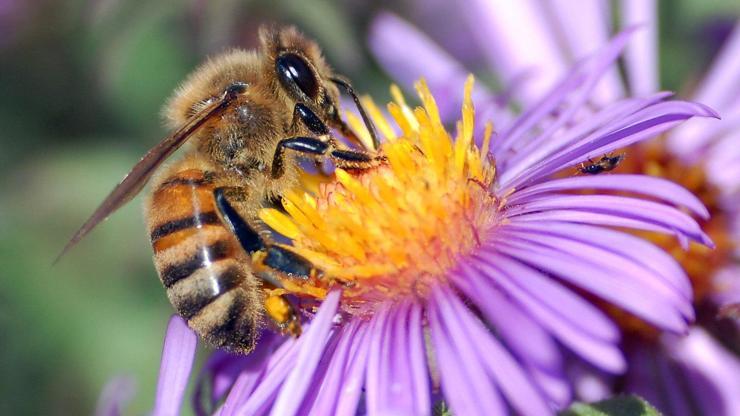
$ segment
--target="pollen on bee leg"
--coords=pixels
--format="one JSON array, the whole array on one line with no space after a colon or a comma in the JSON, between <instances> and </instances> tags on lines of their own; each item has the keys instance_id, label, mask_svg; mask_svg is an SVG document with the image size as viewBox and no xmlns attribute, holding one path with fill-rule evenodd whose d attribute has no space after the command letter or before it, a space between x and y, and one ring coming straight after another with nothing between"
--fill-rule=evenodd
<instances>
[{"instance_id":1,"label":"pollen on bee leg","mask_svg":"<svg viewBox=\"0 0 740 416\"><path fill-rule=\"evenodd\" d=\"M273 320L280 328L284 332L293 336L299 336L301 333L301 328L299 320L292 305L290 303L285 297L279 295L269 294L264 301L264 309L269 318Z\"/></svg>"}]
</instances>

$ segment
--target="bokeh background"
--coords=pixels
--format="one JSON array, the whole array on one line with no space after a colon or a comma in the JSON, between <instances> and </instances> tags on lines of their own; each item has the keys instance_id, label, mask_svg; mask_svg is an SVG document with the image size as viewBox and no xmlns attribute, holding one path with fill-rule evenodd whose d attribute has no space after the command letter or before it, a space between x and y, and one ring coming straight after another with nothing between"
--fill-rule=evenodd
<instances>
[{"instance_id":1,"label":"bokeh background","mask_svg":"<svg viewBox=\"0 0 740 416\"><path fill-rule=\"evenodd\" d=\"M364 33L372 17L381 10L391 10L418 24L441 43L445 35L461 29L453 26L423 27L435 21L435 1L378 2L314 0L297 2L286 0L178 0L145 2L118 0L0 0L0 414L76 415L93 413L97 399L107 380L123 374L136 381L137 391L128 413L145 414L152 405L163 332L171 310L154 270L142 218L140 197L119 212L52 268L52 261L72 233L141 155L167 133L161 126L160 107L173 89L205 56L233 46L249 48L255 44L257 27L263 22L293 23L320 42L330 62L341 72L351 77L359 90L373 94L380 101L386 100L389 80L368 55ZM673 0L660 3L661 73L663 87L687 93L740 15L738 0ZM472 69L485 63L468 62Z\"/></svg>"}]
</instances>

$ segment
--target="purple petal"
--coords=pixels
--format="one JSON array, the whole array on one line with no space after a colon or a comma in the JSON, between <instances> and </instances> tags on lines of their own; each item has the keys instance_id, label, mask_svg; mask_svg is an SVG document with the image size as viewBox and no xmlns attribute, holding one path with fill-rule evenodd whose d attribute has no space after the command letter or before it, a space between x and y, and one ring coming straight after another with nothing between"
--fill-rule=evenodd
<instances>
[{"instance_id":1,"label":"purple petal","mask_svg":"<svg viewBox=\"0 0 740 416\"><path fill-rule=\"evenodd\" d=\"M655 356L656 371L662 391L665 396L662 405L666 405L670 406L661 408L670 414L677 416L692 416L691 405L687 396L681 387L680 380L684 378L680 371L676 368L662 355L656 354Z\"/></svg>"},{"instance_id":2,"label":"purple petal","mask_svg":"<svg viewBox=\"0 0 740 416\"><path fill-rule=\"evenodd\" d=\"M512 241L497 240L495 244L497 250L508 255L561 278L635 314L658 327L677 332L682 332L686 330L686 324L674 306L659 297L652 297L641 287L630 281L625 282L612 265L603 262L596 258L582 256L578 253L574 253Z\"/></svg>"},{"instance_id":3,"label":"purple petal","mask_svg":"<svg viewBox=\"0 0 740 416\"><path fill-rule=\"evenodd\" d=\"M702 244L712 246L711 241L701 229L694 219L675 208L656 202L627 197L610 195L552 195L545 198L528 202L527 204L510 208L507 214L510 218L535 212L563 209L570 209L576 211L602 213L634 219L647 222L668 230L673 230Z\"/></svg>"},{"instance_id":4,"label":"purple petal","mask_svg":"<svg viewBox=\"0 0 740 416\"><path fill-rule=\"evenodd\" d=\"M345 416L350 416L355 415L362 392L363 383L365 379L365 375L369 350L370 325L362 323L359 327L358 332L353 343L351 356L349 360L349 364L345 373L340 394L336 406L336 415Z\"/></svg>"},{"instance_id":5,"label":"purple petal","mask_svg":"<svg viewBox=\"0 0 740 416\"><path fill-rule=\"evenodd\" d=\"M311 326L301 338L295 366L287 377L276 400L271 412L272 415L294 415L298 410L304 396L310 384L314 381L313 376L326 345L341 296L341 291L331 291L324 300L318 312L311 322Z\"/></svg>"},{"instance_id":6,"label":"purple petal","mask_svg":"<svg viewBox=\"0 0 740 416\"><path fill-rule=\"evenodd\" d=\"M566 70L566 64L556 41L556 37L550 27L540 5L531 1L475 0L461 7L470 27L475 28L474 33L480 49L500 77L504 85L509 85L525 74L529 75L527 81L514 93L526 106L538 99L551 87Z\"/></svg>"},{"instance_id":7,"label":"purple petal","mask_svg":"<svg viewBox=\"0 0 740 416\"><path fill-rule=\"evenodd\" d=\"M432 408L430 396L429 375L426 357L426 348L424 334L424 323L422 319L423 307L415 303L411 305L410 317L408 322L409 326L408 356L410 363L410 371L413 382L412 389L414 400L414 414L424 414L427 410Z\"/></svg>"},{"instance_id":8,"label":"purple petal","mask_svg":"<svg viewBox=\"0 0 740 416\"><path fill-rule=\"evenodd\" d=\"M574 2L570 0L552 0L549 8L553 15L554 23L557 27L558 33L562 34L570 56L576 59L581 59L596 52L606 44L611 33L610 23L611 19L610 12L607 2L600 1ZM624 93L618 71L616 67L612 67L605 75L594 91L593 101L600 104L607 103L624 96Z\"/></svg>"},{"instance_id":9,"label":"purple petal","mask_svg":"<svg viewBox=\"0 0 740 416\"><path fill-rule=\"evenodd\" d=\"M592 240L598 241L598 237L591 236L591 240L580 241L572 238L567 231L560 235L550 230L538 230L523 228L507 227L506 231L500 230L501 237L522 246L529 244L546 247L566 253L575 260L581 258L594 261L604 265L605 270L621 276L625 285L629 284L633 287L646 293L651 293L654 297L675 308L688 321L694 319L694 314L691 303L692 297L683 295L670 284L637 262L631 260L637 253L630 256L623 256L613 252L612 248L607 245L595 244ZM571 226L565 225L564 229L569 230Z\"/></svg>"},{"instance_id":10,"label":"purple petal","mask_svg":"<svg viewBox=\"0 0 740 416\"><path fill-rule=\"evenodd\" d=\"M527 109L511 127L503 132L500 139L494 143L493 151L501 149L514 148L520 137L532 128L540 123L544 118L553 113L566 102L570 104L570 94L576 95L577 98L571 101L582 104L588 98L588 94L593 88L600 77L610 66L617 57L630 36L631 31L625 31L616 36L601 52L587 59L576 65L574 70L562 81L536 104ZM558 124L565 124L578 110L583 108L582 105L570 105L568 110L560 116Z\"/></svg>"},{"instance_id":11,"label":"purple petal","mask_svg":"<svg viewBox=\"0 0 740 416\"><path fill-rule=\"evenodd\" d=\"M358 347L358 342L364 342L366 331L358 330L362 325L359 320L353 320L342 328L337 335L338 341L336 348L329 355L326 351L324 358L329 359L330 361L320 384L316 383L315 392L307 394L307 399L312 401L308 410L302 410L301 414L336 414L336 407L342 392L347 370L351 359L353 358Z\"/></svg>"},{"instance_id":12,"label":"purple petal","mask_svg":"<svg viewBox=\"0 0 740 416\"><path fill-rule=\"evenodd\" d=\"M553 338L538 323L492 285L481 287L470 285L471 274L478 274L465 262L461 262L461 269L451 274L451 278L457 287L463 291L483 313L485 317L517 359L525 368L527 372L555 407L563 407L570 401L571 397L570 389L562 368L562 356ZM487 252L486 256L502 256L498 253Z\"/></svg>"},{"instance_id":13,"label":"purple petal","mask_svg":"<svg viewBox=\"0 0 740 416\"><path fill-rule=\"evenodd\" d=\"M218 350L213 353L202 369L198 379L193 397L194 409L198 415L210 414L212 412L204 408L202 400L209 377L211 384L210 389L211 393L209 408L216 408L217 403L222 401L239 379L239 391L243 397L247 398L261 380L264 371L268 363L269 358L284 341L283 337L270 331L262 331L256 349L248 355L237 355Z\"/></svg>"},{"instance_id":14,"label":"purple petal","mask_svg":"<svg viewBox=\"0 0 740 416\"><path fill-rule=\"evenodd\" d=\"M507 200L508 204L513 205L525 203L532 197L551 192L594 189L598 189L639 193L653 198L657 198L675 205L684 207L704 219L709 219L709 212L702 202L693 194L681 186L662 178L640 175L614 174L616 175L579 176L568 178L551 180L525 188L511 195Z\"/></svg>"},{"instance_id":15,"label":"purple petal","mask_svg":"<svg viewBox=\"0 0 740 416\"><path fill-rule=\"evenodd\" d=\"M497 256L493 259L478 253L476 266L480 267L480 276L491 283L495 283L513 298L530 310L531 316L544 315L547 320L553 319L559 321L556 325L564 324L592 337L604 341L617 342L619 338L619 330L612 321L597 308L590 303L566 288L559 282L523 264L504 256Z\"/></svg>"},{"instance_id":16,"label":"purple petal","mask_svg":"<svg viewBox=\"0 0 740 416\"><path fill-rule=\"evenodd\" d=\"M534 368L541 368L550 373L559 373L562 369L561 355L556 344L550 335L532 317L525 313L519 305L515 304L496 287L489 285L482 287L478 287L471 284L473 278L478 272L474 270L465 263L461 263L461 268L458 272L450 274L456 286L464 292L483 313L488 322L494 327L507 346L512 350L519 359ZM492 251L488 256L499 256L501 255Z\"/></svg>"},{"instance_id":17,"label":"purple petal","mask_svg":"<svg viewBox=\"0 0 740 416\"><path fill-rule=\"evenodd\" d=\"M561 342L580 356L606 371L616 373L624 371L625 363L623 358L615 343L596 338L582 330L589 322L584 319L583 325L578 325L571 319L562 316L562 314L541 304L510 281L516 279L513 275L503 273L502 270L481 262L477 266L480 271L480 276L485 276L494 281L519 302L523 307ZM495 263L514 268L511 262L505 262L499 257ZM477 284L478 290L486 284L481 278L476 278L474 284ZM526 280L536 272L533 271L527 275L518 275L519 280ZM601 321L609 328L612 324L601 317Z\"/></svg>"},{"instance_id":18,"label":"purple petal","mask_svg":"<svg viewBox=\"0 0 740 416\"><path fill-rule=\"evenodd\" d=\"M658 49L657 45L658 39L657 5L655 0L621 0L622 22L623 26L635 26L640 27L625 50L624 61L631 95L636 96L650 94L658 90L659 81L658 76Z\"/></svg>"},{"instance_id":19,"label":"purple petal","mask_svg":"<svg viewBox=\"0 0 740 416\"><path fill-rule=\"evenodd\" d=\"M516 142L516 149L510 149L511 154L499 163L504 174L514 177L515 173L506 173L515 168L520 171L527 166L531 166L551 158L565 149L582 140L589 135L594 138L596 134L602 134L622 128L627 117L662 101L672 94L666 92L654 94L645 98L627 99L615 102L592 114L581 116L578 120L568 123L563 130L553 134L551 128L540 134L541 127L534 128L531 136L524 136Z\"/></svg>"},{"instance_id":20,"label":"purple petal","mask_svg":"<svg viewBox=\"0 0 740 416\"><path fill-rule=\"evenodd\" d=\"M462 87L469 73L462 65L425 35L409 23L393 14L384 12L374 19L369 34L369 46L375 57L387 72L406 89L413 90L414 82L424 77L440 108L440 113L443 120L452 121L459 119L463 95ZM475 84L473 97L477 104L496 102L496 97L479 83Z\"/></svg>"},{"instance_id":21,"label":"purple petal","mask_svg":"<svg viewBox=\"0 0 740 416\"><path fill-rule=\"evenodd\" d=\"M710 70L703 80L697 92L693 97L695 100L717 108L723 110L727 109L730 104L736 101L740 92L740 59L737 58L740 56L740 21L738 21L732 33L723 46L719 54L713 63Z\"/></svg>"},{"instance_id":22,"label":"purple petal","mask_svg":"<svg viewBox=\"0 0 740 416\"><path fill-rule=\"evenodd\" d=\"M659 103L639 112L619 123L604 126L598 131L579 141L570 145L551 157L533 165L520 164L507 170L500 179L500 188L505 189L512 187L516 188L539 178L544 178L562 169L572 166L589 158L600 156L618 149L655 136L694 116L713 117L717 114L709 108L700 104L677 101Z\"/></svg>"},{"instance_id":23,"label":"purple petal","mask_svg":"<svg viewBox=\"0 0 740 416\"><path fill-rule=\"evenodd\" d=\"M410 304L402 303L388 306L375 314L371 340L366 383L367 393L366 402L369 415L404 414L429 414L432 408L429 398L428 376L425 369L425 353L421 329L421 308ZM415 328L409 327L410 323L415 324ZM417 368L411 368L414 364Z\"/></svg>"},{"instance_id":24,"label":"purple petal","mask_svg":"<svg viewBox=\"0 0 740 416\"><path fill-rule=\"evenodd\" d=\"M294 362L297 354L297 343L294 338L289 338L273 353L262 367L262 371L256 374L250 371L246 371L239 375L231 389L224 403L215 413L219 416L229 416L240 414L244 407L251 406L251 414L265 413L274 399L280 386ZM260 408L260 412L255 409Z\"/></svg>"},{"instance_id":25,"label":"purple petal","mask_svg":"<svg viewBox=\"0 0 740 416\"><path fill-rule=\"evenodd\" d=\"M522 414L529 415L545 415L553 413L548 407L541 394L516 361L497 341L491 332L483 326L455 296L447 297L459 319L459 323L469 339L476 341L471 343L476 349L477 353L490 376L496 380L498 386L514 408Z\"/></svg>"},{"instance_id":26,"label":"purple petal","mask_svg":"<svg viewBox=\"0 0 740 416\"><path fill-rule=\"evenodd\" d=\"M527 372L547 397L551 406L557 409L565 408L567 404L571 402L573 396L570 384L566 377L565 373L561 371L553 372L543 369L527 365L525 368Z\"/></svg>"},{"instance_id":27,"label":"purple petal","mask_svg":"<svg viewBox=\"0 0 740 416\"><path fill-rule=\"evenodd\" d=\"M119 416L123 414L123 410L127 403L134 397L136 389L136 384L132 377L126 376L117 376L106 383L99 397L95 412L95 416Z\"/></svg>"},{"instance_id":28,"label":"purple petal","mask_svg":"<svg viewBox=\"0 0 740 416\"><path fill-rule=\"evenodd\" d=\"M715 139L705 151L696 153L703 155L703 164L709 180L715 185L719 187L721 192L725 195L737 194L740 189L740 183L737 179L740 175L738 172L738 166L740 166L740 133L740 108L738 108L735 114L730 115L727 119L721 121L719 124L726 128L725 132L718 133L720 136L709 136ZM709 129L704 130L708 133Z\"/></svg>"},{"instance_id":29,"label":"purple petal","mask_svg":"<svg viewBox=\"0 0 740 416\"><path fill-rule=\"evenodd\" d=\"M552 234L599 246L604 249L612 251L630 262L637 264L653 273L662 281L683 297L687 301L692 300L692 291L690 281L683 270L673 257L658 247L641 238L625 233L605 228L579 224L567 224L555 222L534 222L528 221L521 225L518 221L511 221L509 226L516 227L522 225L530 231L541 233Z\"/></svg>"},{"instance_id":30,"label":"purple petal","mask_svg":"<svg viewBox=\"0 0 740 416\"><path fill-rule=\"evenodd\" d=\"M630 348L628 352L629 371L626 375L625 385L625 391L639 395L650 403L655 406L660 403L662 393L656 387L660 386L657 368L652 352L641 346L638 348Z\"/></svg>"},{"instance_id":31,"label":"purple petal","mask_svg":"<svg viewBox=\"0 0 740 416\"><path fill-rule=\"evenodd\" d=\"M435 287L427 309L429 317L432 342L437 365L439 369L442 389L446 399L453 413L459 415L504 415L506 411L505 405L502 401L493 383L480 366L480 358L476 352L474 345L478 340L468 339L459 325L460 316L449 306L449 298L456 295Z\"/></svg>"},{"instance_id":32,"label":"purple petal","mask_svg":"<svg viewBox=\"0 0 740 416\"><path fill-rule=\"evenodd\" d=\"M580 211L569 209L561 209L559 210L550 210L545 212L533 213L517 217L513 220L520 222L563 222L627 228L667 234L675 234L675 230L641 219L629 218L617 216L610 213L588 212Z\"/></svg>"},{"instance_id":33,"label":"purple petal","mask_svg":"<svg viewBox=\"0 0 740 416\"><path fill-rule=\"evenodd\" d=\"M695 401L698 402L704 414L718 414L735 415L740 414L740 361L737 356L727 350L708 334L700 328L693 328L689 336L670 342L668 348L672 356L688 374L691 387L695 387Z\"/></svg>"},{"instance_id":34,"label":"purple petal","mask_svg":"<svg viewBox=\"0 0 740 416\"><path fill-rule=\"evenodd\" d=\"M374 314L370 325L370 345L366 375L367 397L366 399L368 414L380 414L380 408L384 403L387 398L381 396L384 392L381 385L386 381L388 374L382 371L388 368L381 368L381 361L389 360L390 356L389 346L391 336L389 333L388 304Z\"/></svg>"},{"instance_id":35,"label":"purple petal","mask_svg":"<svg viewBox=\"0 0 740 416\"><path fill-rule=\"evenodd\" d=\"M197 336L180 316L173 315L169 321L164 343L154 408L152 415L159 416L179 415L182 401L187 386L196 352Z\"/></svg>"},{"instance_id":36,"label":"purple petal","mask_svg":"<svg viewBox=\"0 0 740 416\"><path fill-rule=\"evenodd\" d=\"M301 416L306 416L312 414L316 399L320 390L328 380L328 378L336 375L336 373L328 373L331 365L337 355L337 350L345 339L343 331L337 330L333 330L330 334L318 363L312 377L313 381L309 385L303 396L299 407L295 414ZM344 346L347 346L345 341Z\"/></svg>"},{"instance_id":37,"label":"purple petal","mask_svg":"<svg viewBox=\"0 0 740 416\"><path fill-rule=\"evenodd\" d=\"M734 264L727 266L715 274L713 285L714 288L712 298L715 303L721 307L726 306L740 304L740 265L734 262Z\"/></svg>"}]
</instances>

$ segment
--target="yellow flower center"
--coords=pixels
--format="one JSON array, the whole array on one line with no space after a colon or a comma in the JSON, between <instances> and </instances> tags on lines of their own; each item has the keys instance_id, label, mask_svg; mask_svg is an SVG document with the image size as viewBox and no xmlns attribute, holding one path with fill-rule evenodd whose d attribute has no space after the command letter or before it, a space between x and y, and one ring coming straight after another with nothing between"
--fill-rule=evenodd
<instances>
[{"instance_id":1,"label":"yellow flower center","mask_svg":"<svg viewBox=\"0 0 740 416\"><path fill-rule=\"evenodd\" d=\"M472 75L466 83L462 116L454 139L445 129L440 119L436 103L423 80L416 87L424 107L410 109L396 86L390 88L395 101L386 107L402 133L398 137L372 101L365 102L376 124L386 139L379 150L388 160L380 166L364 171L336 170L333 180L310 189L288 193L282 202L287 214L273 209L262 210L259 215L265 223L292 240L292 250L312 261L324 274L303 282L282 278L286 292L321 299L334 284L343 286L343 309L355 315L371 314L376 305L387 300L398 301L412 297L425 297L433 284L446 281L449 270L478 245L482 237L496 222L499 202L490 191L495 174L495 166L487 156L492 127L487 124L484 143L480 149L473 142L474 112L471 97L473 81ZM356 118L349 116L349 121L366 143L370 141L366 130Z\"/></svg>"}]
</instances>

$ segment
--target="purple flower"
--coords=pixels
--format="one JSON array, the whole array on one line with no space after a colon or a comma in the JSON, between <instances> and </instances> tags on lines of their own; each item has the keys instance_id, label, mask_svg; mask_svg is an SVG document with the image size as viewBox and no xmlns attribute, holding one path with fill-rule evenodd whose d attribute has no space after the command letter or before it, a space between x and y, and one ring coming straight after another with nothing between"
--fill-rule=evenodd
<instances>
[{"instance_id":1,"label":"purple flower","mask_svg":"<svg viewBox=\"0 0 740 416\"><path fill-rule=\"evenodd\" d=\"M590 301L595 298L626 311L663 330L683 334L693 317L690 282L673 258L649 242L613 227L669 234L684 243L712 244L688 212L706 218L707 210L690 192L665 180L639 175L573 176L556 179L555 174L619 148L651 138L692 117L714 117L713 111L700 104L666 100L668 93L620 101L598 111L586 111L588 101L630 37L623 32L598 53L581 62L543 98L493 136L490 124L479 138L475 133L472 76L465 81L461 120L454 135L447 132L440 117L440 108L424 82L415 84L424 107L410 109L397 89L392 91L396 101L388 106L396 128L368 101L377 126L385 137L381 150L388 158L387 164L360 174L337 170L335 180L315 191L286 194L285 213L265 209L260 215L266 223L293 241L293 249L323 269L327 278L298 282L282 279L285 289L302 299L302 311L313 316L301 338L261 343L254 355L229 361L243 369L235 378L231 366L211 362L207 377L234 383L229 390L214 383L213 390L226 395L212 398L218 415L292 414L430 414L436 401L442 398L455 414L551 414L571 399L562 353L563 348L606 373L624 372L618 326ZM174 321L167 334L156 410L177 409L194 351L191 332Z\"/></svg>"},{"instance_id":2,"label":"purple flower","mask_svg":"<svg viewBox=\"0 0 740 416\"><path fill-rule=\"evenodd\" d=\"M104 387L99 397L95 412L95 416L118 416L124 413L123 410L128 403L134 396L136 388L134 380L130 377L126 376L118 376L110 380Z\"/></svg>"},{"instance_id":3,"label":"purple flower","mask_svg":"<svg viewBox=\"0 0 740 416\"><path fill-rule=\"evenodd\" d=\"M186 323L180 316L173 316L170 320L165 338L159 374L155 404L152 414L166 416L179 414L183 397L185 392L195 356L195 350L197 343L197 335L188 328Z\"/></svg>"},{"instance_id":4,"label":"purple flower","mask_svg":"<svg viewBox=\"0 0 740 416\"><path fill-rule=\"evenodd\" d=\"M740 198L740 147L737 143L740 117L740 28L738 24L692 98L718 110L724 120L694 120L665 135L665 139L648 145L638 144L627 149L627 159L616 171L623 173L646 173L677 181L699 195L712 214L712 221L703 221L703 227L719 246L714 253L693 245L689 251L680 250L664 238L652 236L652 240L676 255L688 272L694 291L694 300L699 312L699 324L706 328L693 327L688 337L658 336L642 322L635 331L634 319L615 318L625 333L624 351L630 371L624 376L625 383L610 385L612 377L600 380L576 364L580 374L576 378L578 390L592 400L611 394L618 384L644 395L669 414L696 411L702 414L740 414L740 372L734 370L740 361L720 344L737 345L738 323L716 323L717 306L735 304L740 298L740 278L736 242L740 240L738 206ZM454 42L476 44L495 78L509 83L524 78L512 94L516 102L527 107L541 98L576 58L604 47L611 32L611 10L606 2L551 2L545 7L536 7L533 2L474 1L450 19L460 18L478 29L472 37ZM658 90L657 10L655 1L623 0L615 10L623 27L638 25L624 56L625 79L620 77L615 67L608 69L589 97L589 111L605 111L611 101L624 96L645 97ZM370 45L379 61L394 77L406 85L407 77L423 68L441 72L431 89L445 91L447 80L465 73L468 62L454 60L414 26L391 14L382 14L374 21L370 35ZM728 364L722 372L705 363L718 357ZM388 43L389 38L409 39L402 43ZM693 381L679 386L676 381L687 378ZM683 400L691 400L691 406L682 407ZM410 43L414 48L398 49ZM474 62L469 52L465 58ZM670 367L671 371L657 370ZM715 330L721 324L723 331Z\"/></svg>"}]
</instances>

